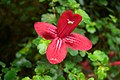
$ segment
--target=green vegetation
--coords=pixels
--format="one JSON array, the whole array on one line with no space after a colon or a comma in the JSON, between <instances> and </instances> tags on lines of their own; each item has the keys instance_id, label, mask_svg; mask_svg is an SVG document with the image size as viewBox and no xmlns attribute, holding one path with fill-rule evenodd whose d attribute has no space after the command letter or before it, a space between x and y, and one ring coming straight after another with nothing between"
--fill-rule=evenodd
<instances>
[{"instance_id":1,"label":"green vegetation","mask_svg":"<svg viewBox=\"0 0 120 80\"><path fill-rule=\"evenodd\" d=\"M0 75L0 80L118 80L120 79L119 74L120 76L120 63L116 65L109 65L113 62L120 61L120 4L119 0L1 0L0 3L0 37L1 35L0 41L1 39L0 46L0 64L1 68ZM61 63L56 65L50 64L47 60L45 55L46 53L46 49L48 45L51 41L43 39L37 35L34 29L34 23L38 21L43 22L47 22L52 24L57 25L57 22L61 14L67 10L71 10L75 13L79 14L83 17L82 21L74 31L74 32L79 33L86 36L90 39L93 44L93 45L92 49L87 52L85 51L81 51L73 50L68 48L67 52L68 52L66 59Z\"/></svg>"}]
</instances>

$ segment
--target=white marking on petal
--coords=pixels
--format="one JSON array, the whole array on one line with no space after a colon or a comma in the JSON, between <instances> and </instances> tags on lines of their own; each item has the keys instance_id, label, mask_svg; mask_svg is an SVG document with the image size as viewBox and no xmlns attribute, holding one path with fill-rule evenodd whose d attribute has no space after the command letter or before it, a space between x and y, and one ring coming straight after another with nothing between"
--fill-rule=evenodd
<instances>
[{"instance_id":1,"label":"white marking on petal","mask_svg":"<svg viewBox=\"0 0 120 80\"><path fill-rule=\"evenodd\" d=\"M60 61L55 58L51 58L50 60L59 62Z\"/></svg>"},{"instance_id":2,"label":"white marking on petal","mask_svg":"<svg viewBox=\"0 0 120 80\"><path fill-rule=\"evenodd\" d=\"M60 49L62 44L62 40L60 39L59 38L60 43L59 41L59 45L58 49Z\"/></svg>"},{"instance_id":3,"label":"white marking on petal","mask_svg":"<svg viewBox=\"0 0 120 80\"><path fill-rule=\"evenodd\" d=\"M73 21L69 21L71 20L67 19L68 20L68 24L73 24L75 22Z\"/></svg>"},{"instance_id":4,"label":"white marking on petal","mask_svg":"<svg viewBox=\"0 0 120 80\"><path fill-rule=\"evenodd\" d=\"M57 40L56 48L60 47L59 46L59 40Z\"/></svg>"}]
</instances>

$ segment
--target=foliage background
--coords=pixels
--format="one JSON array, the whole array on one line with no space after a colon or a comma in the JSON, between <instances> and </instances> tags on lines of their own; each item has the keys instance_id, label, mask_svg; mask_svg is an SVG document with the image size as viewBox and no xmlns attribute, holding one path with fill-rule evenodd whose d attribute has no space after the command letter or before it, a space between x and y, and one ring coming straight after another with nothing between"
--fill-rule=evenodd
<instances>
[{"instance_id":1,"label":"foliage background","mask_svg":"<svg viewBox=\"0 0 120 80\"><path fill-rule=\"evenodd\" d=\"M119 80L120 78L119 76L120 74L119 66L115 66L111 67L109 63L117 61L120 61L120 6L120 1L118 0L64 0L33 0L1 0L0 3L0 56L0 60L1 70L0 72L1 80L31 80L29 79L36 80L71 80L83 80L87 79L92 80L104 80L102 79L111 80ZM69 9L70 9L77 13L81 14L83 16L83 20L80 25L76 28L75 32L85 35L91 40L93 44L93 48L89 51L87 52L75 51L68 49L68 53L67 57L65 61L58 65L52 65L47 62L45 55L45 51L47 46L50 41L47 41L38 37L35 31L33 26L35 21L43 21L51 23L55 25L57 24L57 20L58 20L61 13ZM82 65L85 61L89 62L90 69L84 69L84 65ZM113 52L111 53L115 54L109 60L109 53ZM91 75L93 76L88 76Z\"/></svg>"}]
</instances>

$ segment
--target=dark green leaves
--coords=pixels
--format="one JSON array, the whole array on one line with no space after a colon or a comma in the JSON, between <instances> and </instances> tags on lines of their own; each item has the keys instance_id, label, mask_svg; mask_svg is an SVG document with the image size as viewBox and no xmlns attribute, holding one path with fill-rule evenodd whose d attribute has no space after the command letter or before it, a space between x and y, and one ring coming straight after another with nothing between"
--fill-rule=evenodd
<instances>
[{"instance_id":1,"label":"dark green leaves","mask_svg":"<svg viewBox=\"0 0 120 80\"><path fill-rule=\"evenodd\" d=\"M16 77L17 73L15 69L13 67L11 70L7 71L7 72L4 77L4 80L16 80Z\"/></svg>"},{"instance_id":2,"label":"dark green leaves","mask_svg":"<svg viewBox=\"0 0 120 80\"><path fill-rule=\"evenodd\" d=\"M68 47L68 52L69 52L71 56L75 56L78 55L78 50L73 50L69 48Z\"/></svg>"},{"instance_id":3,"label":"dark green leaves","mask_svg":"<svg viewBox=\"0 0 120 80\"><path fill-rule=\"evenodd\" d=\"M36 67L35 70L36 74L39 75L45 72L45 65L40 65Z\"/></svg>"}]
</instances>

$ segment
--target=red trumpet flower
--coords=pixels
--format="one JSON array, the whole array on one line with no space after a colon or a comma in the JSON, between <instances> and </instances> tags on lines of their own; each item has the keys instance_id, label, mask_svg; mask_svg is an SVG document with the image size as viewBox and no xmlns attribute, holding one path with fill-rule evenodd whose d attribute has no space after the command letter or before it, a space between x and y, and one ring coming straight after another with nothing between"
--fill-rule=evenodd
<instances>
[{"instance_id":1,"label":"red trumpet flower","mask_svg":"<svg viewBox=\"0 0 120 80\"><path fill-rule=\"evenodd\" d=\"M58 21L58 23L57 27L51 24L44 22L36 22L34 25L35 29L39 36L40 36L48 40L52 40L52 41L48 46L46 53L47 58L49 62L53 64L57 64L61 62L65 59L67 52L66 48L68 47L73 49L76 50L88 50L92 48L92 44L90 40L89 39L85 37L80 34L75 33L71 33L77 26L82 19L82 17L78 14L73 14L71 10L68 10L63 13Z\"/></svg>"}]
</instances>

